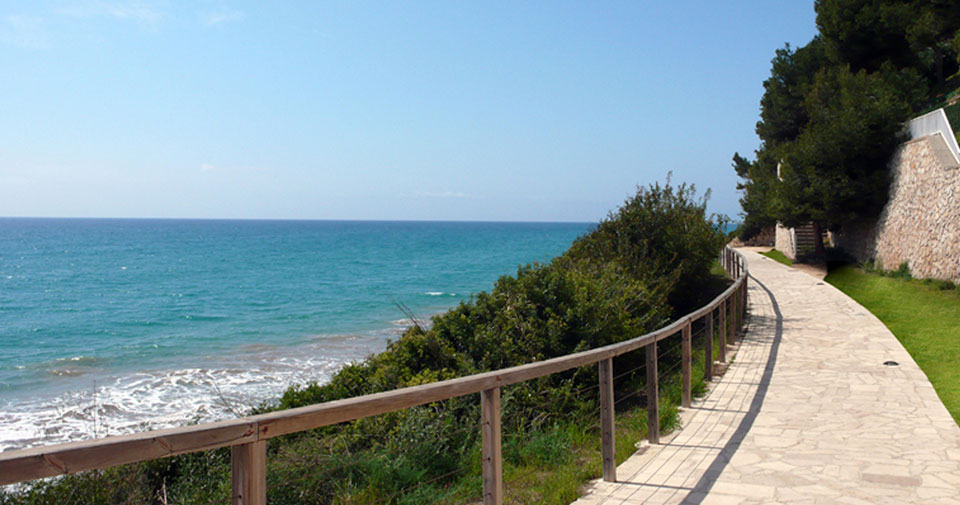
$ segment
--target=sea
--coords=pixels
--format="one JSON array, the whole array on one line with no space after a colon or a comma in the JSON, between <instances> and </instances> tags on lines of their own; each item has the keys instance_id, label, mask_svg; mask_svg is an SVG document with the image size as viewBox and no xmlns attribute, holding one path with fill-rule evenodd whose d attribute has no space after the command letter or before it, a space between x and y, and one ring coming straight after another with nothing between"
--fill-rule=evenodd
<instances>
[{"instance_id":1,"label":"sea","mask_svg":"<svg viewBox=\"0 0 960 505\"><path fill-rule=\"evenodd\" d=\"M492 287L500 276L515 274L519 264L550 261L596 225L586 223L425 222L0 218L0 451L236 417L276 398L291 385L326 381L339 367L381 351L415 320L422 322Z\"/></svg>"}]
</instances>

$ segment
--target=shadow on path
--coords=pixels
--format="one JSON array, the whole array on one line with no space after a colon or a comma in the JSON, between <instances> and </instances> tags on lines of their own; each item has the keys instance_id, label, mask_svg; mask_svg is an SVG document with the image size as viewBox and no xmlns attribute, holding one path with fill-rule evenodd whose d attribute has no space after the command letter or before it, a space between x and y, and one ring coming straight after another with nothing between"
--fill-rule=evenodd
<instances>
[{"instance_id":1,"label":"shadow on path","mask_svg":"<svg viewBox=\"0 0 960 505\"><path fill-rule=\"evenodd\" d=\"M767 293L776 316L776 326L775 333L761 380L747 412L731 437L703 475L687 496L681 503L693 505L700 504L713 486L717 478L735 454L759 413L768 389L776 362L783 329L783 317L776 299L771 291L762 283L750 274L749 278Z\"/></svg>"}]
</instances>

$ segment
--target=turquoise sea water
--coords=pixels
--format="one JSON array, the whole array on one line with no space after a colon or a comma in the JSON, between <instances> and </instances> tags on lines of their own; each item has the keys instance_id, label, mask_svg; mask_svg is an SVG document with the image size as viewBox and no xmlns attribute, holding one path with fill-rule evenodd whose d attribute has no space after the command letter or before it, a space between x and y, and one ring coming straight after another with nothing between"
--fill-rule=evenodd
<instances>
[{"instance_id":1,"label":"turquoise sea water","mask_svg":"<svg viewBox=\"0 0 960 505\"><path fill-rule=\"evenodd\" d=\"M398 302L423 320L491 287L498 276L515 273L518 264L552 259L593 226L585 223L505 223L57 219L0 219L0 449L77 439L225 417L277 395L290 384L325 379L342 364L379 351L409 323Z\"/></svg>"}]
</instances>

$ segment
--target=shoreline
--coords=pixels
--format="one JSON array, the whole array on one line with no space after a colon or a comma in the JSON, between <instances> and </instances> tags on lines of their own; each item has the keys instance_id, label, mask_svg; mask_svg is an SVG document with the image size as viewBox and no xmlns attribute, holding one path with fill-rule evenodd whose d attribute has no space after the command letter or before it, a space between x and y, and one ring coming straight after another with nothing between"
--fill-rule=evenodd
<instances>
[{"instance_id":1,"label":"shoreline","mask_svg":"<svg viewBox=\"0 0 960 505\"><path fill-rule=\"evenodd\" d=\"M198 366L214 355L194 356L188 358L195 366L130 370L107 373L100 371L91 373L87 388L58 389L40 397L29 395L25 398L0 399L0 452L46 445L73 442L143 431L178 427L198 422L213 422L247 415L254 408L277 399L290 387L316 382L323 384L345 365L383 352L389 342L403 334L414 323L409 317L389 321L392 326L360 333L307 336L297 342L278 345L247 343L212 366ZM432 317L457 305L433 312L416 320L429 326ZM72 374L58 374L77 380L87 372ZM454 294L427 292L426 296L439 297Z\"/></svg>"},{"instance_id":2,"label":"shoreline","mask_svg":"<svg viewBox=\"0 0 960 505\"><path fill-rule=\"evenodd\" d=\"M98 373L88 381L89 387L61 390L47 395L34 393L25 397L5 399L0 404L0 451L85 440L152 429L172 428L196 422L212 422L245 415L254 407L276 399L289 387L313 382L324 383L344 365L383 351L389 339L386 330L372 334L318 337L315 342L304 345L271 346L260 344L250 344L216 362L209 362L213 356L192 357L191 362L208 361L209 365L177 368L146 369L115 373ZM397 327L390 332L399 335L405 328Z\"/></svg>"},{"instance_id":3,"label":"shoreline","mask_svg":"<svg viewBox=\"0 0 960 505\"><path fill-rule=\"evenodd\" d=\"M0 360L0 450L25 447L224 418L277 397L289 386L328 379L340 366L378 352L402 333L405 314L390 301L396 298L411 308L414 318L425 321L469 298L468 294L490 289L496 280L530 261L548 261L586 231L587 225L529 224L262 222L89 220L67 226L55 220L5 221L8 239L0 241L0 256L12 258L0 268L0 313L6 314L2 338L8 345Z\"/></svg>"}]
</instances>

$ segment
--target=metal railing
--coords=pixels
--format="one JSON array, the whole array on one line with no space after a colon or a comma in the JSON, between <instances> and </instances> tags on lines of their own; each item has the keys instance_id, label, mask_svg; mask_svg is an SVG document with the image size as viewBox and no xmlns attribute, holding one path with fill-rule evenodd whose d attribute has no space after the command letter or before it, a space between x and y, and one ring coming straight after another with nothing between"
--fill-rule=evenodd
<instances>
[{"instance_id":1,"label":"metal railing","mask_svg":"<svg viewBox=\"0 0 960 505\"><path fill-rule=\"evenodd\" d=\"M657 342L678 334L682 336L682 405L689 408L691 401L691 329L694 321L705 319L705 379L712 380L714 321L717 313L720 361L726 361L726 347L743 323L747 292L747 272L743 255L726 247L720 257L721 265L736 280L729 288L706 305L684 316L667 326L635 338L595 349L519 366L417 386L225 421L4 452L0 454L0 485L15 483L231 446L232 480L232 499L233 504L256 505L266 504L266 441L272 438L480 392L483 489L483 504L501 504L503 493L500 414L500 387L599 362L603 475L604 480L616 482L613 376L612 358L642 348L646 351L648 436L651 443L659 443L659 410L657 360Z\"/></svg>"}]
</instances>

